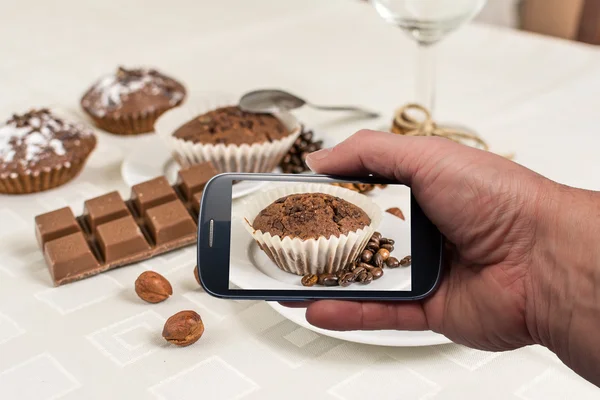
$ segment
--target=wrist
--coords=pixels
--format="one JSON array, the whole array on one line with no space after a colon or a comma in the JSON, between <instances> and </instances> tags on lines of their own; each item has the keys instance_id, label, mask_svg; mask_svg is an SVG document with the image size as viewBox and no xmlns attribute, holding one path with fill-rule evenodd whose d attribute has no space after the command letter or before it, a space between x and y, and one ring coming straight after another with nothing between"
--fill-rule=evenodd
<instances>
[{"instance_id":1,"label":"wrist","mask_svg":"<svg viewBox=\"0 0 600 400\"><path fill-rule=\"evenodd\" d=\"M590 369L585 364L591 362L596 363L600 361L600 350L597 359L591 357L597 331L600 327L600 304L597 300L600 293L600 193L567 187L559 184L550 183L536 205L536 239L530 271L529 294L527 307L528 327L535 342L551 349L567 364L582 374L593 371L594 367Z\"/></svg>"}]
</instances>

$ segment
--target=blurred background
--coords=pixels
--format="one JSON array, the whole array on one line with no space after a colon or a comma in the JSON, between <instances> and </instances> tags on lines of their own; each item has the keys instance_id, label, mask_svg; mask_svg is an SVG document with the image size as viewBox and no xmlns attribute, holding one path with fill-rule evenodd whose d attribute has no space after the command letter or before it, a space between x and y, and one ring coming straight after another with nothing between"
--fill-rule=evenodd
<instances>
[{"instance_id":1,"label":"blurred background","mask_svg":"<svg viewBox=\"0 0 600 400\"><path fill-rule=\"evenodd\" d=\"M600 0L489 0L487 4L478 17L478 21L507 27L511 27L528 31L591 44L600 44Z\"/></svg>"}]
</instances>

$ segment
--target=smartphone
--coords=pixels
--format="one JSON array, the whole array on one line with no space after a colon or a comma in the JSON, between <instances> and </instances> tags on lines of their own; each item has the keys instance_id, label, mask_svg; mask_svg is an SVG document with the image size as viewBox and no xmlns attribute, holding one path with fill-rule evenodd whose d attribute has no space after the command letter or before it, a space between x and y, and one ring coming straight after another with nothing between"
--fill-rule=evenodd
<instances>
[{"instance_id":1,"label":"smartphone","mask_svg":"<svg viewBox=\"0 0 600 400\"><path fill-rule=\"evenodd\" d=\"M374 178L352 178L310 174L225 173L213 177L204 188L200 206L198 232L198 274L205 291L218 298L237 299L259 299L271 301L292 301L322 299L337 299L390 301L423 299L435 290L442 275L443 242L441 233L424 214L407 186Z\"/></svg>"}]
</instances>

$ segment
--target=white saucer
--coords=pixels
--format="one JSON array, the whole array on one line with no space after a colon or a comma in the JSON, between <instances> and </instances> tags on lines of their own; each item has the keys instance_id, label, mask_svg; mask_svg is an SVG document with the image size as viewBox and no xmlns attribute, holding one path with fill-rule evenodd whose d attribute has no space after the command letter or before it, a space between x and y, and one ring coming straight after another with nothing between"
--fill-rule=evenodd
<instances>
[{"instance_id":1,"label":"white saucer","mask_svg":"<svg viewBox=\"0 0 600 400\"><path fill-rule=\"evenodd\" d=\"M277 268L267 256L259 249L246 230L240 225L232 225L232 243L239 244L232 247L230 274L230 282L241 289L309 289L301 285L299 276L283 272ZM413 332L409 331L351 331L345 332L331 331L318 328L308 323L305 317L305 309L290 308L284 307L276 302L267 302L271 307L284 317L305 328L324 335L347 341L373 345L403 347L429 346L450 343L451 341L444 336L430 331ZM378 230L385 236L394 237L396 241L393 255L400 258L410 253L410 241L409 221L401 222L393 216L384 212L384 217ZM386 268L384 277L365 286L353 284L352 289L359 290L379 289L384 290L405 290L410 288L410 267L391 270ZM331 287L330 290L343 290L347 288Z\"/></svg>"},{"instance_id":2,"label":"white saucer","mask_svg":"<svg viewBox=\"0 0 600 400\"><path fill-rule=\"evenodd\" d=\"M160 140L149 140L139 144L131 153L126 156L121 166L121 175L127 185L130 186L164 175L171 185L177 181L177 176L180 166L173 158L169 151ZM243 181L233 185L232 191L232 198L234 199L242 197L257 191L266 184L266 182L250 181ZM272 172L282 172L277 169Z\"/></svg>"},{"instance_id":3,"label":"white saucer","mask_svg":"<svg viewBox=\"0 0 600 400\"><path fill-rule=\"evenodd\" d=\"M395 331L391 330L387 331L332 331L319 328L312 325L305 319L305 308L291 308L285 307L276 302L267 302L274 310L287 319L305 328L320 334L346 341L372 345L396 347L413 347L437 345L451 343L449 339L442 335L429 331Z\"/></svg>"}]
</instances>

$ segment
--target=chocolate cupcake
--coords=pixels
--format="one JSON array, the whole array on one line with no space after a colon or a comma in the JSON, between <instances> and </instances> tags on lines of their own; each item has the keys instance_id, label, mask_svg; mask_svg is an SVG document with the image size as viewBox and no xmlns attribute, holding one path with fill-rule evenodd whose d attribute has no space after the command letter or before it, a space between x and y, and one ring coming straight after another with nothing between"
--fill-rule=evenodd
<instances>
[{"instance_id":1,"label":"chocolate cupcake","mask_svg":"<svg viewBox=\"0 0 600 400\"><path fill-rule=\"evenodd\" d=\"M171 78L153 69L138 68L134 69L126 69L120 66L115 73L105 76L95 83L84 95L81 100L82 107L100 129L116 134L125 135L133 135L151 132L158 117L166 111L181 104L185 99L186 91L182 84Z\"/></svg>"},{"instance_id":2,"label":"chocolate cupcake","mask_svg":"<svg viewBox=\"0 0 600 400\"><path fill-rule=\"evenodd\" d=\"M82 126L70 123L54 115L48 109L41 109L31 111L22 115L15 115L0 126L0 193L9 194L23 194L44 191L64 184L79 174L90 154L96 146L96 138L92 131Z\"/></svg>"},{"instance_id":3,"label":"chocolate cupcake","mask_svg":"<svg viewBox=\"0 0 600 400\"><path fill-rule=\"evenodd\" d=\"M183 166L187 166L204 162L211 162L219 172L270 172L274 170L300 134L301 128L297 120L289 113L267 114L255 114L242 111L232 99L224 98L206 98L169 111L159 118L155 126L156 130L171 147L175 159Z\"/></svg>"},{"instance_id":4,"label":"chocolate cupcake","mask_svg":"<svg viewBox=\"0 0 600 400\"><path fill-rule=\"evenodd\" d=\"M240 217L248 231L271 260L282 270L299 275L336 272L358 256L381 221L382 213L379 207L364 195L336 186L321 184L307 184L294 186L283 186L265 193L260 193L245 201Z\"/></svg>"}]
</instances>

